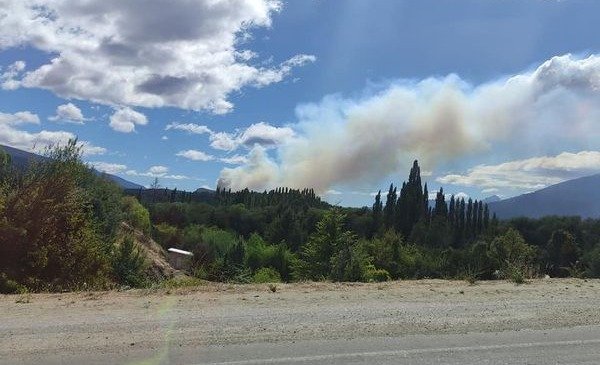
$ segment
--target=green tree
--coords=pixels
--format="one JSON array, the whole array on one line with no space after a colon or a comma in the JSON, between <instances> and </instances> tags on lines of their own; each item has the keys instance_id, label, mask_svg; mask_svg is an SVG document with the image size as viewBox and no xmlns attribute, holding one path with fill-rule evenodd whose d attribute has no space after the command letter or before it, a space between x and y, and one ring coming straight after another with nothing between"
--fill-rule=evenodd
<instances>
[{"instance_id":1,"label":"green tree","mask_svg":"<svg viewBox=\"0 0 600 365\"><path fill-rule=\"evenodd\" d=\"M547 269L549 275L556 276L564 276L568 274L567 268L570 268L577 263L579 256L579 249L576 243L575 238L572 234L565 230L561 229L553 232L551 238L546 246L547 258Z\"/></svg>"},{"instance_id":2,"label":"green tree","mask_svg":"<svg viewBox=\"0 0 600 365\"><path fill-rule=\"evenodd\" d=\"M508 278L513 273L523 276L531 275L533 271L532 265L536 255L535 247L528 245L517 230L510 228L503 234L497 237L492 241L489 247L489 255L503 276Z\"/></svg>"},{"instance_id":3,"label":"green tree","mask_svg":"<svg viewBox=\"0 0 600 365\"><path fill-rule=\"evenodd\" d=\"M317 224L316 231L311 236L306 244L302 246L299 255L299 259L296 263L294 269L294 277L300 280L321 280L325 278L329 278L332 271L332 257L339 255L339 252L343 250L347 251L355 240L353 233L344 229L344 225L345 215L335 208L328 211Z\"/></svg>"}]
</instances>

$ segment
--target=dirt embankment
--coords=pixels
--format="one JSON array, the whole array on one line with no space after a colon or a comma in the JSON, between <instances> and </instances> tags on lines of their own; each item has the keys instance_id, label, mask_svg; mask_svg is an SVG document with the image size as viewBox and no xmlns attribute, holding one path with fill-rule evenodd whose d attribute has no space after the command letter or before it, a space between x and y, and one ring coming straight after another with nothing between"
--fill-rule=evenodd
<instances>
[{"instance_id":1,"label":"dirt embankment","mask_svg":"<svg viewBox=\"0 0 600 365\"><path fill-rule=\"evenodd\" d=\"M600 280L546 279L518 286L507 282L481 282L473 285L460 281L429 280L392 282L379 284L343 284L321 283L277 284L277 292L271 292L266 285L240 285L214 284L188 289L150 291L102 292L55 294L37 294L29 296L0 296L0 359L52 355L67 353L77 354L89 351L112 353L139 348L158 351L173 346L197 346L203 344L224 344L312 339L355 338L382 336L399 336L411 334L479 332L528 329L543 329L600 324Z\"/></svg>"}]
</instances>

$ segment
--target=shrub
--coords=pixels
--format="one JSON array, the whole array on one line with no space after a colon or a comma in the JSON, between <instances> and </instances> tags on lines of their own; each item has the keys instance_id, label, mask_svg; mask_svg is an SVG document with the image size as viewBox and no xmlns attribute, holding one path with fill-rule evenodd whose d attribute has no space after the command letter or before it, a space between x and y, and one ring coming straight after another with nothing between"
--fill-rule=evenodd
<instances>
[{"instance_id":1,"label":"shrub","mask_svg":"<svg viewBox=\"0 0 600 365\"><path fill-rule=\"evenodd\" d=\"M263 267L256 271L256 272L253 276L253 283L277 283L281 282L281 277L279 273L275 269L268 267Z\"/></svg>"},{"instance_id":2,"label":"shrub","mask_svg":"<svg viewBox=\"0 0 600 365\"><path fill-rule=\"evenodd\" d=\"M126 237L120 245L116 249L112 259L113 272L116 278L119 283L133 287L144 287L147 283L147 279L144 272L147 266L144 256L142 254L131 237Z\"/></svg>"},{"instance_id":3,"label":"shrub","mask_svg":"<svg viewBox=\"0 0 600 365\"><path fill-rule=\"evenodd\" d=\"M388 271L384 269L379 269L375 267L375 266L371 264L366 266L366 271L364 275L364 280L368 282L382 282L391 280L391 277Z\"/></svg>"},{"instance_id":4,"label":"shrub","mask_svg":"<svg viewBox=\"0 0 600 365\"><path fill-rule=\"evenodd\" d=\"M17 281L11 279L4 273L0 273L0 294L11 294L24 293L28 290L24 286L20 285Z\"/></svg>"},{"instance_id":5,"label":"shrub","mask_svg":"<svg viewBox=\"0 0 600 365\"><path fill-rule=\"evenodd\" d=\"M587 269L585 272L586 276L594 278L600 278L600 243L590 251L584 255L583 259L583 263Z\"/></svg>"},{"instance_id":6,"label":"shrub","mask_svg":"<svg viewBox=\"0 0 600 365\"><path fill-rule=\"evenodd\" d=\"M150 216L148 210L139 203L135 197L130 196L122 197L121 204L124 216L123 219L133 227L141 231L146 234L149 234L151 229Z\"/></svg>"},{"instance_id":7,"label":"shrub","mask_svg":"<svg viewBox=\"0 0 600 365\"><path fill-rule=\"evenodd\" d=\"M527 244L519 232L510 227L504 234L495 238L490 245L488 254L500 271L502 277L512 280L520 277L530 276L534 273L532 265L536 252L534 247Z\"/></svg>"},{"instance_id":8,"label":"shrub","mask_svg":"<svg viewBox=\"0 0 600 365\"><path fill-rule=\"evenodd\" d=\"M74 289L82 287L102 287L107 283L109 271L108 255L115 227L113 223L115 216L108 203L119 198L110 197L111 187L92 189L91 186L103 184L80 160L80 148L75 141L71 141L66 146L47 150L48 159L31 165L20 178L11 180L9 189L3 189L3 206L0 210L0 270L5 272L16 281L32 290L55 290ZM102 197L98 190L109 194Z\"/></svg>"},{"instance_id":9,"label":"shrub","mask_svg":"<svg viewBox=\"0 0 600 365\"><path fill-rule=\"evenodd\" d=\"M183 240L182 234L178 228L170 225L166 223L160 223L154 226L153 235L155 239L163 248L167 249L171 247L180 247Z\"/></svg>"}]
</instances>

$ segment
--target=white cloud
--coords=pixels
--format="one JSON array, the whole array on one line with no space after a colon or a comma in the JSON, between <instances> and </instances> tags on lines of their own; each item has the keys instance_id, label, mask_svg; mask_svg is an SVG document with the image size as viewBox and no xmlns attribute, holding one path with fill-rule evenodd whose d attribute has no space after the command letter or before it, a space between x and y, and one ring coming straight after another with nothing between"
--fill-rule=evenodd
<instances>
[{"instance_id":1,"label":"white cloud","mask_svg":"<svg viewBox=\"0 0 600 365\"><path fill-rule=\"evenodd\" d=\"M71 103L66 103L68 104L59 105L56 110L56 115L48 118L49 120L54 121L61 121L73 123L78 124L83 124L86 119L83 115L81 110L78 107Z\"/></svg>"},{"instance_id":2,"label":"white cloud","mask_svg":"<svg viewBox=\"0 0 600 365\"><path fill-rule=\"evenodd\" d=\"M0 76L0 87L5 90L13 90L19 88L19 82L17 79L22 73L25 69L26 65L24 61L17 61L12 64L8 66L4 72Z\"/></svg>"},{"instance_id":3,"label":"white cloud","mask_svg":"<svg viewBox=\"0 0 600 365\"><path fill-rule=\"evenodd\" d=\"M47 146L54 145L64 145L71 139L75 139L76 135L66 131L52 131L42 130L38 132L32 132L19 129L15 127L25 124L30 124L39 125L40 121L38 116L28 111L11 114L0 112L0 144L2 144L32 152L39 152L44 150ZM82 147L82 152L85 156L102 154L106 153L106 149L102 147L96 146L88 141L78 141Z\"/></svg>"},{"instance_id":4,"label":"white cloud","mask_svg":"<svg viewBox=\"0 0 600 365\"><path fill-rule=\"evenodd\" d=\"M201 151L195 150L190 149L190 150L181 151L176 154L176 156L184 157L184 158L195 161L209 161L214 160L214 156L212 156Z\"/></svg>"},{"instance_id":5,"label":"white cloud","mask_svg":"<svg viewBox=\"0 0 600 365\"><path fill-rule=\"evenodd\" d=\"M0 112L0 125L2 124L7 125L14 126L22 124L41 124L38 116L28 111L23 111L21 112L17 112L13 114Z\"/></svg>"},{"instance_id":6,"label":"white cloud","mask_svg":"<svg viewBox=\"0 0 600 365\"><path fill-rule=\"evenodd\" d=\"M14 80L18 74L5 76L10 83L3 82L4 88L31 87L49 89L61 97L82 99L109 105L155 107L170 106L195 110L208 110L214 113L225 113L233 108L228 96L246 86L262 87L280 81L290 74L293 68L315 61L312 55L297 55L273 67L256 66L250 62L256 55L253 51L239 48L252 29L271 26L271 16L282 8L279 0L157 0L149 2L145 0L92 0L86 1L52 0L3 0L0 9L0 49L24 46L34 47L53 56L49 62L27 72L20 79Z\"/></svg>"},{"instance_id":7,"label":"white cloud","mask_svg":"<svg viewBox=\"0 0 600 365\"><path fill-rule=\"evenodd\" d=\"M116 109L114 113L111 116L109 125L113 130L124 133L130 133L135 131L135 125L145 125L148 123L147 119L145 115L127 107L125 107Z\"/></svg>"},{"instance_id":8,"label":"white cloud","mask_svg":"<svg viewBox=\"0 0 600 365\"><path fill-rule=\"evenodd\" d=\"M236 155L224 157L220 158L219 160L227 164L235 165L239 165L244 164L248 162L248 157L243 155L236 154Z\"/></svg>"},{"instance_id":9,"label":"white cloud","mask_svg":"<svg viewBox=\"0 0 600 365\"><path fill-rule=\"evenodd\" d=\"M500 189L516 189L535 190L570 179L600 172L600 151L582 151L577 153L564 152L555 156L544 156L506 162L498 165L478 165L471 169L465 174L450 174L437 178L439 183L466 186L473 186L485 189L484 192L496 192Z\"/></svg>"},{"instance_id":10,"label":"white cloud","mask_svg":"<svg viewBox=\"0 0 600 365\"><path fill-rule=\"evenodd\" d=\"M208 127L204 125L200 125L192 123L182 123L175 122L168 124L165 128L165 130L180 130L185 131L189 133L196 134L212 134L212 131Z\"/></svg>"},{"instance_id":11,"label":"white cloud","mask_svg":"<svg viewBox=\"0 0 600 365\"><path fill-rule=\"evenodd\" d=\"M334 189L330 189L325 192L326 195L341 195L344 194L340 191Z\"/></svg>"},{"instance_id":12,"label":"white cloud","mask_svg":"<svg viewBox=\"0 0 600 365\"><path fill-rule=\"evenodd\" d=\"M549 153L559 145L568 145L572 148L599 146L600 137L600 56L594 55L584 59L566 55L549 59L534 70L474 86L454 75L443 78L430 78L418 82L401 80L382 86L374 86L365 92L362 97L349 99L336 95L327 96L319 103L300 105L296 111L298 122L292 126L296 136L277 148L275 159L265 155L261 161L254 160L239 168L239 173L232 173L231 169L224 169L221 175L231 189L244 188L247 181L264 181L266 186L312 187L323 193L333 186L354 184L377 183L382 179L407 169L415 158L419 160L424 171L433 171L437 166L470 156L475 157L502 144L510 146L510 151L518 156L541 151ZM264 169L275 172L271 175L272 180L265 180ZM260 176L255 179L250 176L255 172Z\"/></svg>"},{"instance_id":13,"label":"white cloud","mask_svg":"<svg viewBox=\"0 0 600 365\"><path fill-rule=\"evenodd\" d=\"M244 130L238 139L238 144L242 144L247 146L251 146L258 144L265 147L281 145L285 143L289 140L294 137L295 133L290 127L276 127L263 122L250 125L246 130Z\"/></svg>"},{"instance_id":14,"label":"white cloud","mask_svg":"<svg viewBox=\"0 0 600 365\"><path fill-rule=\"evenodd\" d=\"M166 174L169 170L167 167L159 165L155 166L151 166L148 170L151 174L157 175Z\"/></svg>"},{"instance_id":15,"label":"white cloud","mask_svg":"<svg viewBox=\"0 0 600 365\"><path fill-rule=\"evenodd\" d=\"M212 148L220 150L229 151L235 150L239 145L236 139L233 134L228 133L224 132L216 132L211 134L209 138L211 142L210 145Z\"/></svg>"},{"instance_id":16,"label":"white cloud","mask_svg":"<svg viewBox=\"0 0 600 365\"><path fill-rule=\"evenodd\" d=\"M89 162L90 165L97 170L103 172L111 174L115 174L124 172L127 170L127 166L122 164L110 163L98 161L94 162Z\"/></svg>"},{"instance_id":17,"label":"white cloud","mask_svg":"<svg viewBox=\"0 0 600 365\"><path fill-rule=\"evenodd\" d=\"M221 132L215 132L206 126L192 123L178 123L174 122L167 125L164 130L179 130L194 134L208 134L211 147L215 149L227 151L232 151L237 149L241 146L245 146L249 148L256 144L266 147L272 147L283 144L295 136L294 131L288 127L277 127L264 122L255 123L251 125L244 130L233 133Z\"/></svg>"},{"instance_id":18,"label":"white cloud","mask_svg":"<svg viewBox=\"0 0 600 365\"><path fill-rule=\"evenodd\" d=\"M150 166L147 171L143 172L139 172L135 170L128 170L125 172L127 175L134 176L146 177L159 178L174 180L179 180L190 179L190 177L183 175L168 174L169 168L165 166L160 165Z\"/></svg>"}]
</instances>

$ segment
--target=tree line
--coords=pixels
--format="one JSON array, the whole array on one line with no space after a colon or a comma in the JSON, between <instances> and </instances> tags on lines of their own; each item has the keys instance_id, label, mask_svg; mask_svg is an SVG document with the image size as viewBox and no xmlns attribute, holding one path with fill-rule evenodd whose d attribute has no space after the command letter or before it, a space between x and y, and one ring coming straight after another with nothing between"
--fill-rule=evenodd
<instances>
[{"instance_id":1,"label":"tree line","mask_svg":"<svg viewBox=\"0 0 600 365\"><path fill-rule=\"evenodd\" d=\"M482 201L446 196L441 188L430 203L427 184L422 184L418 162L414 163L405 182L398 187L391 185L384 202L379 191L372 207L353 208L335 207L324 202L310 189L279 188L262 192L224 190L188 192L158 188L124 191L85 165L76 142L72 141L67 146L48 149L45 160L33 163L23 172L11 166L9 155L0 153L0 292L69 290L158 285L155 279L147 275L147 259L132 240L120 228L124 222L153 238L166 249L172 246L194 252L190 276L211 281L256 282L318 280L345 281L374 281L421 278L456 278L474 280L505 278L518 282L540 275L589 277L600 277L600 220L567 217L523 218L500 221Z\"/></svg>"}]
</instances>

